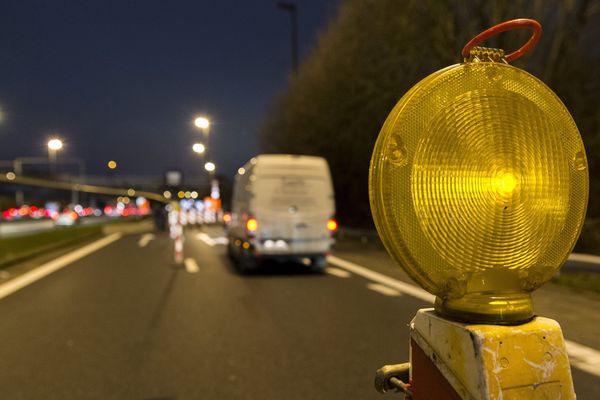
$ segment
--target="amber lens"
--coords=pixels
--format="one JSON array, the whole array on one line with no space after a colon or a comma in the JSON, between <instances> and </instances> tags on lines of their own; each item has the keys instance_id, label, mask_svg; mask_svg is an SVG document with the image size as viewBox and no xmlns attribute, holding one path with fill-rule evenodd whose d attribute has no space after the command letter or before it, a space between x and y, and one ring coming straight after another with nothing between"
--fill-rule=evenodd
<instances>
[{"instance_id":1,"label":"amber lens","mask_svg":"<svg viewBox=\"0 0 600 400\"><path fill-rule=\"evenodd\" d=\"M377 228L389 252L424 288L438 296L437 306L440 311L459 317L472 314L465 319L498 322L528 319L533 313L528 293L550 279L569 254L579 234L584 218L588 192L587 162L579 133L569 113L553 92L540 81L522 70L500 63L468 63L447 68L424 79L402 98L390 114L379 136L372 158L370 181L371 206Z\"/></svg>"}]
</instances>

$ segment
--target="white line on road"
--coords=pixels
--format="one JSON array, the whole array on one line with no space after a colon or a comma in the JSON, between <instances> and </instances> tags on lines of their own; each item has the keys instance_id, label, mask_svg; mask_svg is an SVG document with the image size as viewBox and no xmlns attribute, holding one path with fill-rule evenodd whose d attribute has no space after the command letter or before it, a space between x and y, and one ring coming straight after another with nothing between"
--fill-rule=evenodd
<instances>
[{"instance_id":1,"label":"white line on road","mask_svg":"<svg viewBox=\"0 0 600 400\"><path fill-rule=\"evenodd\" d=\"M575 253L571 253L568 258L569 261L580 262L594 264L600 264L600 256L593 255L587 254Z\"/></svg>"},{"instance_id":2,"label":"white line on road","mask_svg":"<svg viewBox=\"0 0 600 400\"><path fill-rule=\"evenodd\" d=\"M210 237L208 234L204 233L200 233L196 235L196 238L202 241L211 247L213 247L218 244L220 244L224 245L228 244L228 239L224 237L220 237L214 238Z\"/></svg>"},{"instance_id":3,"label":"white line on road","mask_svg":"<svg viewBox=\"0 0 600 400\"><path fill-rule=\"evenodd\" d=\"M598 376L600 376L600 352L596 350L580 344L566 340L565 341L567 352L569 356L570 363L579 369L591 374Z\"/></svg>"},{"instance_id":4,"label":"white line on road","mask_svg":"<svg viewBox=\"0 0 600 400\"><path fill-rule=\"evenodd\" d=\"M368 283L367 286L369 289L377 292L384 295L392 297L401 295L401 292L391 288L388 286L376 283Z\"/></svg>"},{"instance_id":5,"label":"white line on road","mask_svg":"<svg viewBox=\"0 0 600 400\"><path fill-rule=\"evenodd\" d=\"M155 239L155 235L151 233L147 233L147 234L142 235L139 241L138 242L139 247L143 247L147 246L149 242Z\"/></svg>"},{"instance_id":6,"label":"white line on road","mask_svg":"<svg viewBox=\"0 0 600 400\"><path fill-rule=\"evenodd\" d=\"M350 273L344 270L336 268L329 267L325 269L325 272L331 275L342 278L348 278L352 275Z\"/></svg>"},{"instance_id":7,"label":"white line on road","mask_svg":"<svg viewBox=\"0 0 600 400\"><path fill-rule=\"evenodd\" d=\"M398 280L353 263L334 256L328 256L327 260L329 263L366 278L372 281L385 285L401 292L419 299L431 304L435 301L435 296L434 296L422 289L410 284Z\"/></svg>"},{"instance_id":8,"label":"white line on road","mask_svg":"<svg viewBox=\"0 0 600 400\"><path fill-rule=\"evenodd\" d=\"M32 270L1 285L0 286L0 299L5 297L40 279L94 252L121 238L121 233L115 233L67 254L46 263L33 270Z\"/></svg>"},{"instance_id":9,"label":"white line on road","mask_svg":"<svg viewBox=\"0 0 600 400\"><path fill-rule=\"evenodd\" d=\"M328 260L329 263L345 269L366 278L397 290L402 293L404 293L432 304L435 297L424 290L410 284L395 279L342 259L329 255ZM569 355L571 364L581 370L600 377L600 351L571 341L565 340L567 351Z\"/></svg>"},{"instance_id":10,"label":"white line on road","mask_svg":"<svg viewBox=\"0 0 600 400\"><path fill-rule=\"evenodd\" d=\"M199 267L195 260L192 258L186 258L184 261L185 267L187 272L190 273L196 273L199 271Z\"/></svg>"},{"instance_id":11,"label":"white line on road","mask_svg":"<svg viewBox=\"0 0 600 400\"><path fill-rule=\"evenodd\" d=\"M196 238L202 241L206 244L211 247L215 246L216 243L215 242L210 236L204 233L200 233L196 235Z\"/></svg>"}]
</instances>

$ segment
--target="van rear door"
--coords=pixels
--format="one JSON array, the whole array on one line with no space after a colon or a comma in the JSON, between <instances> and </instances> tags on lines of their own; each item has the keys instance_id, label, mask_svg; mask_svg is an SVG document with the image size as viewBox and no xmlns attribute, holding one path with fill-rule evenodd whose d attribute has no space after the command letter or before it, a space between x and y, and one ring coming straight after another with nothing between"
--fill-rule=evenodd
<instances>
[{"instance_id":1,"label":"van rear door","mask_svg":"<svg viewBox=\"0 0 600 400\"><path fill-rule=\"evenodd\" d=\"M328 239L329 235L326 226L327 220L332 216L334 207L331 184L327 176L311 175L271 175L265 174L255 181L255 212L260 224L260 236L264 239L282 239L292 242L307 242Z\"/></svg>"}]
</instances>

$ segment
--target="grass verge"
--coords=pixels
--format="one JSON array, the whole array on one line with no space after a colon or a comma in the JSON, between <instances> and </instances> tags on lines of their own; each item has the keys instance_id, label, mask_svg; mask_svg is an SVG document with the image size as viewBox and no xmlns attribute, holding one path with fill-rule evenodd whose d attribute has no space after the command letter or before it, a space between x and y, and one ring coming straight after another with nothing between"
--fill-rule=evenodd
<instances>
[{"instance_id":1,"label":"grass verge","mask_svg":"<svg viewBox=\"0 0 600 400\"><path fill-rule=\"evenodd\" d=\"M600 293L600 274L592 272L578 271L566 271L563 269L560 274L553 278L552 282L560 285L582 290L588 290Z\"/></svg>"},{"instance_id":2,"label":"grass verge","mask_svg":"<svg viewBox=\"0 0 600 400\"><path fill-rule=\"evenodd\" d=\"M19 262L28 258L60 247L66 245L89 239L102 234L102 225L86 225L82 226L66 227L24 236L4 238L0 240L0 267L4 267Z\"/></svg>"}]
</instances>

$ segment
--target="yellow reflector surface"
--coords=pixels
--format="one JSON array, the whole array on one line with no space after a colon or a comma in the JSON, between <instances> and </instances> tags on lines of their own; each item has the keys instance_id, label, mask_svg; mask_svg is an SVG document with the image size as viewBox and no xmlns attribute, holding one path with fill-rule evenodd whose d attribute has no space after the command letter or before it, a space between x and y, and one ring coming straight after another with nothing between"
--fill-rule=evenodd
<instances>
[{"instance_id":1,"label":"yellow reflector surface","mask_svg":"<svg viewBox=\"0 0 600 400\"><path fill-rule=\"evenodd\" d=\"M565 107L552 91L540 81L523 70L501 63L475 62L452 66L431 75L412 88L395 106L384 125L377 141L371 162L370 181L371 206L378 231L391 255L422 287L438 296L435 307L444 314L472 321L507 323L526 320L534 316L529 292L549 280L566 259L579 235L584 219L588 193L587 163L583 146L577 127Z\"/></svg>"}]
</instances>

